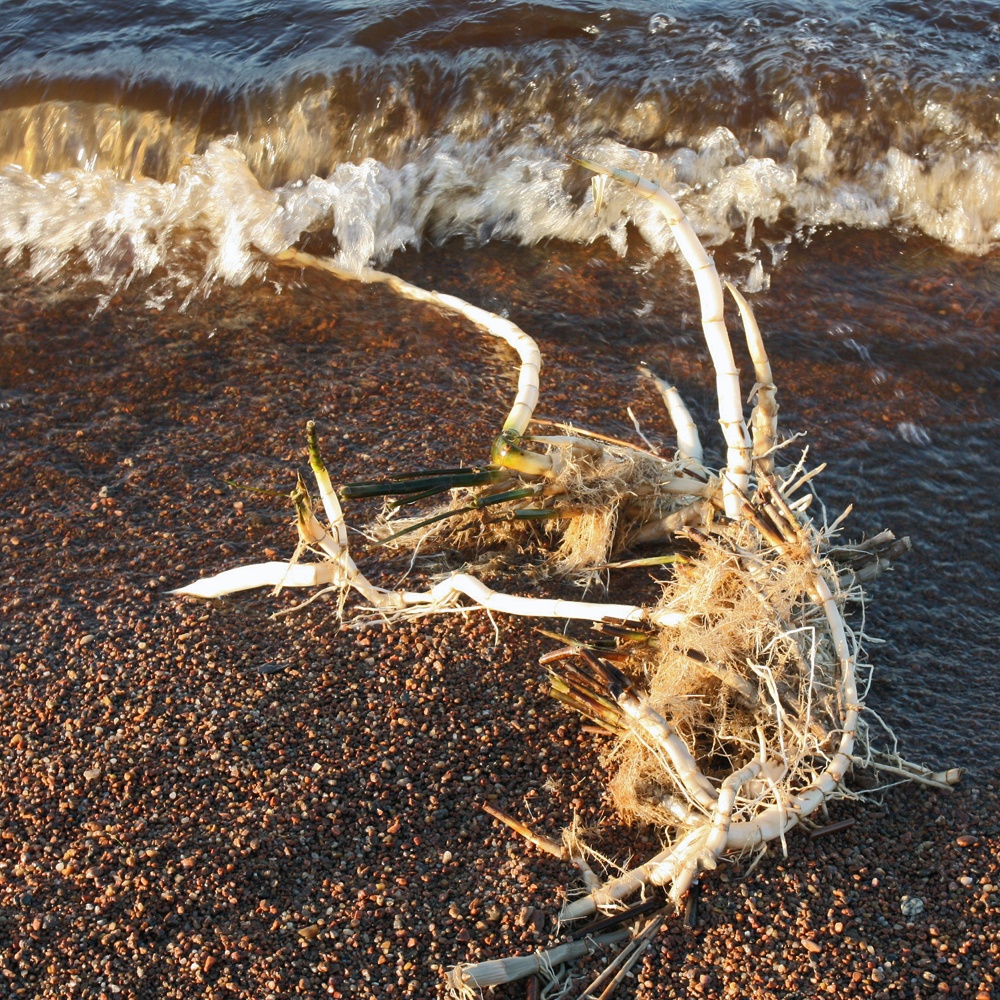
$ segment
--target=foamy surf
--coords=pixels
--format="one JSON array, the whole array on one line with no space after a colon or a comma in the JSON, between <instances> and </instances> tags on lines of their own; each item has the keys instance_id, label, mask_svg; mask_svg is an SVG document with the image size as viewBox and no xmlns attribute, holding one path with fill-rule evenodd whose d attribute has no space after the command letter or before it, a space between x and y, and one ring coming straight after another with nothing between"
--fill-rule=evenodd
<instances>
[{"instance_id":1,"label":"foamy surf","mask_svg":"<svg viewBox=\"0 0 1000 1000\"><path fill-rule=\"evenodd\" d=\"M643 152L618 142L600 141L565 150L533 142L462 141L449 134L426 142L410 160L394 166L370 157L340 163L324 176L311 175L269 188L260 183L239 136L210 142L202 153L189 154L172 179L158 180L85 165L35 175L15 163L0 170L0 251L9 264L23 266L35 278L48 278L78 265L111 290L140 276L165 275L181 287L221 281L238 284L259 272L266 258L312 235L330 243L339 266L353 271L369 265L384 266L397 250L457 236L481 242L498 239L532 243L550 239L584 243L605 239L618 254L626 254L628 228L635 227L656 255L671 249L670 232L647 204L614 187L606 205L596 217L585 179L564 154L572 152L654 176L678 196L702 240L712 246L734 241L767 272L781 256L773 248L814 227L898 228L923 233L966 254L985 254L1000 241L1000 155L986 150L940 155L932 166L893 147L856 170L845 171L832 144L833 128L814 115L783 157L750 155L729 129L717 128L663 154Z\"/></svg>"}]
</instances>

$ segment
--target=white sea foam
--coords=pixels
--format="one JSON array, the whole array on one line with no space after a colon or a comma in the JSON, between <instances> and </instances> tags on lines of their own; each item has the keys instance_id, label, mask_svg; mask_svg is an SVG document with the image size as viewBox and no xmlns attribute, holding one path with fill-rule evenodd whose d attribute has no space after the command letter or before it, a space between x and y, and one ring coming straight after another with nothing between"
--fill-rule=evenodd
<instances>
[{"instance_id":1,"label":"white sea foam","mask_svg":"<svg viewBox=\"0 0 1000 1000\"><path fill-rule=\"evenodd\" d=\"M79 167L35 177L16 165L0 169L0 253L10 262L21 261L34 277L49 277L78 260L111 289L139 275L169 275L182 286L220 280L238 284L259 271L266 257L298 242L309 232L330 236L340 265L352 269L386 262L399 248L458 235L480 240L507 239L530 243L553 238L576 242L606 239L618 254L626 251L628 226L635 226L657 255L672 250L670 232L655 209L620 185L612 185L600 217L596 217L581 174L561 155L530 135L501 147L486 137L466 142L447 134L423 145L410 162L395 167L373 159L338 164L326 177L314 176L268 190L257 181L236 138L212 142L201 154L191 155L174 179L162 182L140 177L128 180L107 170ZM926 163L893 148L858 171L844 171L831 144L833 129L816 115L782 158L748 155L730 131L719 127L661 157L606 140L580 150L587 156L657 178L676 194L703 240L713 246L738 238L755 259L774 260L762 250L775 243L760 224L787 230L839 225L863 228L910 227L966 253L984 253L1000 242L1000 155L993 151L943 154Z\"/></svg>"}]
</instances>

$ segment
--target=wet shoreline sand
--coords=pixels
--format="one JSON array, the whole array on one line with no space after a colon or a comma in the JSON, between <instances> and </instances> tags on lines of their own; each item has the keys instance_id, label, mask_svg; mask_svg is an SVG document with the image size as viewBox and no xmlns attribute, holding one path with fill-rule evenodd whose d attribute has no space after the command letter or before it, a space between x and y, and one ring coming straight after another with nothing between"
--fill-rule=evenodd
<instances>
[{"instance_id":1,"label":"wet shoreline sand","mask_svg":"<svg viewBox=\"0 0 1000 1000\"><path fill-rule=\"evenodd\" d=\"M574 882L574 870L534 851L479 810L485 798L553 837L577 813L585 826L603 819L597 739L547 697L538 658L543 640L524 624L478 615L338 633L323 601L275 621L269 616L300 598L253 594L212 605L174 600L166 590L227 566L291 554L293 535L284 498L227 486L227 480L286 493L303 467L303 424L314 417L337 478L481 458L511 391L509 356L447 319L371 290L285 277L280 295L267 283L217 290L185 311L149 312L137 290L95 314L93 300L42 289L3 292L1 550L3 567L0 875L0 992L27 997L438 996L447 966L533 948L550 941L560 893ZM873 589L869 631L888 640L869 651L878 668L869 703L899 731L903 756L971 771L952 795L895 788L882 802L838 801L829 818L855 820L847 830L814 839L797 830L750 873L738 865L703 880L693 927L671 917L622 997L997 996L1000 779L988 599L996 542L969 553L991 522L988 484L976 479L997 444L995 350L996 307L983 305L983 273L898 309L897 325L882 315L866 360L864 329L830 335L823 296L804 301L793 319L762 307L787 418L831 464L824 495L833 510L857 498L860 528L914 534L914 557ZM633 372L645 358L692 385L698 422L710 426L709 371L690 324L689 286L652 286L594 251L493 248L465 258L456 247L399 259L404 276L510 312L542 342L547 364L539 413L626 435L631 404L648 433L667 440L667 424ZM874 239L856 253L888 274L887 306L937 276L893 263L891 241ZM617 830L601 842L616 861L657 849L651 831ZM934 343L935 323L962 326L970 342ZM855 263L841 245L829 281L844 281ZM904 918L902 897L921 898L924 912ZM883 363L896 395L871 381ZM805 259L822 280L820 252ZM495 995L522 998L523 983Z\"/></svg>"}]
</instances>

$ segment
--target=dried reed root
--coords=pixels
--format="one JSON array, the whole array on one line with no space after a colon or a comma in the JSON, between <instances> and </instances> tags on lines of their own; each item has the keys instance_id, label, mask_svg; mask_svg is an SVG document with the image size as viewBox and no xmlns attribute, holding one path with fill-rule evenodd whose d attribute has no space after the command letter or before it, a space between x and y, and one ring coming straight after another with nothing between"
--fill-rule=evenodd
<instances>
[{"instance_id":1,"label":"dried reed root","mask_svg":"<svg viewBox=\"0 0 1000 1000\"><path fill-rule=\"evenodd\" d=\"M486 463L480 466L421 471L334 488L310 423L307 451L327 524L318 519L301 480L294 493L299 544L291 563L263 563L202 580L175 592L207 598L261 585L327 587L338 596L340 614L351 590L389 621L471 605L508 614L594 622L600 634L591 640L576 639L544 656L554 696L618 736L607 756L611 796L621 816L653 823L663 831L665 848L648 862L601 885L588 875L588 894L564 906L560 918L566 922L616 907L645 884L664 885L675 902L722 858L750 851L784 836L842 790L850 766L870 761L857 672L861 637L846 621L845 605L863 601L862 584L909 546L887 532L854 546L832 545L837 526L814 522L806 513L813 496L804 489L819 470L776 472L778 404L769 361L751 307L731 285L756 375L754 412L746 423L738 371L723 316L723 286L713 264L672 197L657 184L624 170L577 161L597 173L593 200L599 209L609 177L626 185L661 209L696 280L707 347L712 357L727 464L717 474L705 467L698 432L676 390L654 378L678 432L678 453L669 460L592 433L531 434L542 357L534 341L511 322L450 296L424 290L383 272L343 273L330 262L289 249L280 263L327 270L349 279L387 284L400 294L465 316L487 334L503 338L519 355L518 392ZM672 568L672 576L649 606L546 599L497 593L471 572L458 569L424 592L384 588L369 580L351 557L342 503L362 497L386 497L386 513L374 530L385 544L441 543L476 558L483 548L531 547L546 570L586 582L608 573L610 559L639 544L659 546L653 561ZM448 982L456 996L476 996L484 987L531 975L557 975L557 967L586 953L629 940L611 966L627 969L656 930L656 920L519 957L455 967ZM960 778L960 771L930 772L894 758L880 767L897 776L944 788ZM413 504L446 498L421 515L402 516ZM578 845L566 853L586 875L589 871ZM516 820L493 813L530 839Z\"/></svg>"}]
</instances>

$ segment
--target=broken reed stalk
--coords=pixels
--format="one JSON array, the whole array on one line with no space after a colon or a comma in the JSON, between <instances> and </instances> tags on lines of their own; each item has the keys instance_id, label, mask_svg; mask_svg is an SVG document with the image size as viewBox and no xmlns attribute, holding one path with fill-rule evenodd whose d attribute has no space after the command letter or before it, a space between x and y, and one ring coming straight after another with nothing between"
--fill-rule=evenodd
<instances>
[{"instance_id":1,"label":"broken reed stalk","mask_svg":"<svg viewBox=\"0 0 1000 1000\"><path fill-rule=\"evenodd\" d=\"M526 840L541 850L557 858L570 860L578 868L585 883L592 891L601 886L601 880L595 875L585 857L579 849L573 850L568 843L558 843L535 833L527 826L488 802L484 802L482 806L483 810L516 832Z\"/></svg>"},{"instance_id":2,"label":"broken reed stalk","mask_svg":"<svg viewBox=\"0 0 1000 1000\"><path fill-rule=\"evenodd\" d=\"M453 312L463 316L485 332L505 341L517 352L520 360L516 398L497 438L506 441L510 467L531 475L551 475L559 471L559 453L544 455L520 450L516 444L526 432L539 397L539 382L542 363L541 353L535 341L515 324L501 316L473 305L455 296L421 288L395 275L369 268L356 272L345 270L327 258L321 258L290 247L273 258L283 265L323 270L343 280L356 281L366 284L384 284L403 297L432 305L447 312Z\"/></svg>"},{"instance_id":3,"label":"broken reed stalk","mask_svg":"<svg viewBox=\"0 0 1000 1000\"><path fill-rule=\"evenodd\" d=\"M589 938L573 941L547 949L540 949L529 955L488 961L477 964L475 977L470 977L462 967L457 966L448 973L447 982L454 995L465 1000L479 1000L483 988L499 985L536 975L550 976L555 968L629 939L631 932L625 928Z\"/></svg>"},{"instance_id":4,"label":"broken reed stalk","mask_svg":"<svg viewBox=\"0 0 1000 1000\"><path fill-rule=\"evenodd\" d=\"M655 823L664 831L665 849L641 865L598 886L579 849L550 844L496 809L493 814L538 846L578 862L590 893L564 906L560 919L568 922L616 906L647 883L666 885L674 902L720 860L779 839L838 793L851 765L869 760L856 674L859 643L844 620L844 603L862 597L859 581L907 546L886 534L856 546L830 547L837 525L817 527L805 514L812 494L790 501L819 470L803 471L804 460L781 480L774 474L778 408L769 359L749 302L727 282L740 312L756 379L750 427L745 423L739 375L723 316L723 287L713 263L672 197L657 184L628 171L579 160L600 177L593 190L598 207L609 177L623 183L660 209L696 279L705 338L715 370L719 418L726 449L726 467L717 475L705 467L700 436L676 389L652 376L677 430L678 456L671 462L593 432L530 435L542 356L533 339L513 323L450 295L430 292L381 271L347 273L328 260L290 249L277 258L280 264L321 269L346 279L386 285L402 296L459 314L512 346L520 359L515 400L491 449L489 465L415 472L335 488L320 453L313 424L308 427L308 458L328 526L318 520L301 481L293 493L299 541L291 563L259 563L198 581L174 593L210 598L257 586L325 586L337 594L339 614L352 590L383 620L393 621L473 608L513 615L594 622L602 636L590 644L568 637L569 645L545 657L555 696L616 736L608 758L611 794L622 815ZM449 547L508 546L524 551L536 535L511 535L511 525L543 525L547 544L535 552L586 580L611 570L611 552L642 542L668 547L651 561L672 572L657 603L638 605L499 594L473 573L461 568L423 591L382 588L368 579L350 554L342 500L383 495L391 512L442 493L453 495L449 505L388 536L390 542L420 529L425 540L451 523ZM458 997L525 976L546 975L594 948L654 933L653 922L640 931L620 930L516 957L454 967L447 980ZM900 777L937 786L956 782L961 771L930 772L894 758L881 767ZM575 556L566 557L565 546L579 543Z\"/></svg>"},{"instance_id":5,"label":"broken reed stalk","mask_svg":"<svg viewBox=\"0 0 1000 1000\"><path fill-rule=\"evenodd\" d=\"M758 324L750 305L739 290L728 280L724 285L735 301L739 310L750 355L754 366L756 382L750 396L756 396L756 404L751 416L753 447L753 460L756 468L765 474L774 473L774 451L777 445L776 434L778 406L771 368Z\"/></svg>"}]
</instances>

